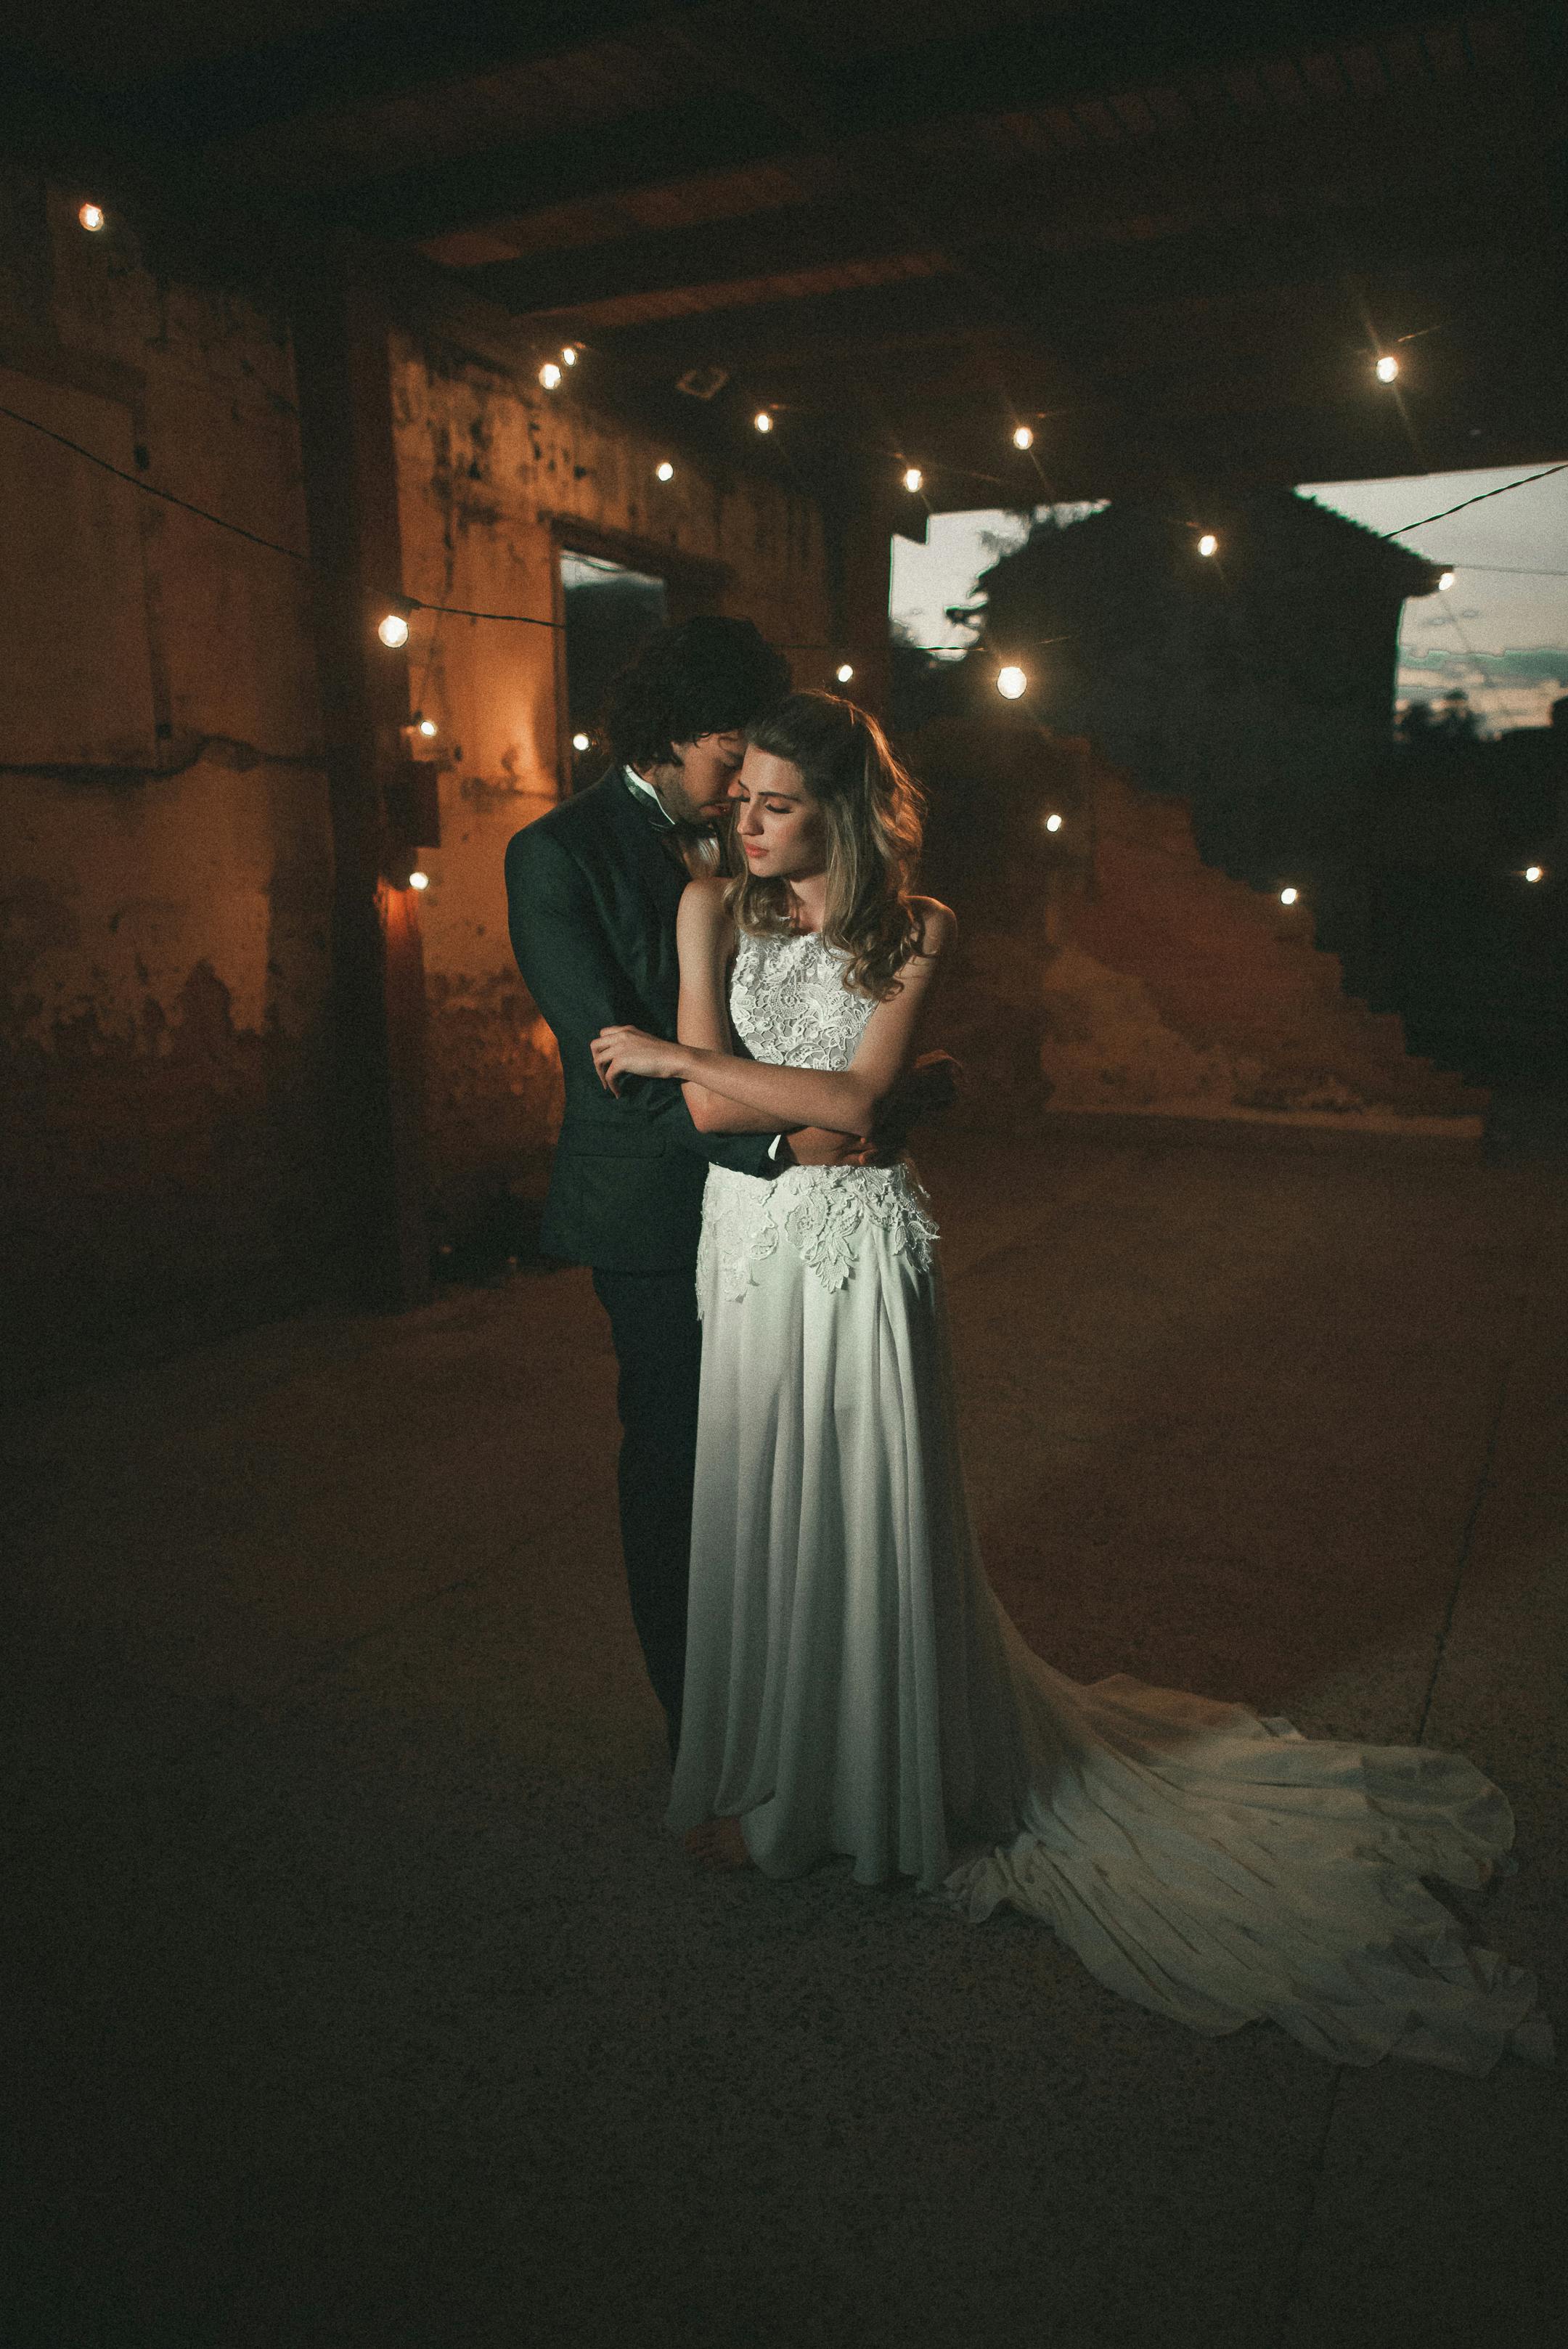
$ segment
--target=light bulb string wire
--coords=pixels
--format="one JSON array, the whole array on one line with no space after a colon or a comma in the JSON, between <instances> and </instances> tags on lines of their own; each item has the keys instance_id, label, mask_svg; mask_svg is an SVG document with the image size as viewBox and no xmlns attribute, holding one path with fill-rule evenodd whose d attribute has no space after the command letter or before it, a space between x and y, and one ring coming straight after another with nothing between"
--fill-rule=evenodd
<instances>
[{"instance_id":1,"label":"light bulb string wire","mask_svg":"<svg viewBox=\"0 0 1568 2349\"><path fill-rule=\"evenodd\" d=\"M24 414L0 403L0 415L36 431L140 492L178 508L253 544L279 554L325 577L344 576L330 571L309 554L268 538L120 468L81 444ZM426 611L439 616L507 622L560 631L565 623L512 612L483 611L428 601L400 590L385 592L385 602L400 612Z\"/></svg>"},{"instance_id":2,"label":"light bulb string wire","mask_svg":"<svg viewBox=\"0 0 1568 2349\"><path fill-rule=\"evenodd\" d=\"M124 470L68 437L0 402L0 415L36 432L139 492L195 516L223 531L326 576L334 575L307 553L275 541ZM400 591L388 594L386 601L405 612L424 611L441 616L536 626L554 633L565 630L562 621L511 612L490 611L431 602ZM1477 504L1568 471L1568 460L1467 499L1417 522L1378 533L1386 541L1407 535ZM1499 569L1502 566L1454 564L1452 569ZM826 650L834 647L802 646L783 647L787 650ZM1180 518L1169 517L1186 530L1199 527ZM1562 573L1544 571L1522 575L1562 576ZM996 477L976 474L973 478L992 480Z\"/></svg>"}]
</instances>

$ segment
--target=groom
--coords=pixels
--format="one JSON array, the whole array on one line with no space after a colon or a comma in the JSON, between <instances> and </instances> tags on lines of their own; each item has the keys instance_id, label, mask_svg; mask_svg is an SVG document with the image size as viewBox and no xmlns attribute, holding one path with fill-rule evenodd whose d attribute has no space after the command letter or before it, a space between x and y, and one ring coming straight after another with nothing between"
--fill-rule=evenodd
<instances>
[{"instance_id":1,"label":"groom","mask_svg":"<svg viewBox=\"0 0 1568 2349\"><path fill-rule=\"evenodd\" d=\"M540 1240L546 1254L591 1267L595 1291L607 1316L618 1368L620 1532L633 1617L651 1683L666 1713L671 1760L679 1744L701 1352L694 1277L706 1168L713 1163L769 1180L792 1164L827 1165L861 1158L863 1144L815 1128L784 1134L701 1134L691 1121L679 1083L636 1079L614 1097L600 1087L588 1046L604 1026L628 1023L673 1040L678 1009L677 905L689 877L720 864L716 825L744 751L744 727L790 688L789 667L747 620L703 616L660 631L616 687L607 725L616 764L592 789L559 804L511 839L505 856L511 937L523 978L559 1043L566 1099ZM904 1115L940 1103L946 1079L917 1084Z\"/></svg>"}]
</instances>

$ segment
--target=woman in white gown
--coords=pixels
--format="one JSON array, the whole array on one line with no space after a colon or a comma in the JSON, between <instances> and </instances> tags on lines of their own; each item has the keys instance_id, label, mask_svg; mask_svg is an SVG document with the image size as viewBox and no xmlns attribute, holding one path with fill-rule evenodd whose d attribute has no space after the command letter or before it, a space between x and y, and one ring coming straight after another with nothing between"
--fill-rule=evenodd
<instances>
[{"instance_id":1,"label":"woman in white gown","mask_svg":"<svg viewBox=\"0 0 1568 2349\"><path fill-rule=\"evenodd\" d=\"M1480 2075L1507 2048L1545 2061L1552 2049L1532 1976L1464 1940L1422 1877L1472 1889L1508 1867L1513 1821L1505 1795L1464 1759L1424 1749L1306 1741L1287 1722L1116 1676L1084 1687L1057 1673L1024 1646L988 1586L976 1550L961 1475L936 1231L918 1181L902 1164L788 1169L771 1182L714 1167L708 1177L697 1278L704 1333L682 1733L669 1819L701 1857L790 1878L842 1855L867 1885L904 1875L977 1922L1005 1902L1044 1920L1108 1988L1209 2035L1269 2017L1324 2056L1361 2065L1389 2054ZM594 1046L604 1082L640 1074L680 1080L698 1123L710 1129L817 1125L864 1136L915 1051L929 988L955 927L950 911L908 888L919 840L918 795L872 719L835 696L796 693L753 730L735 794L742 879L692 883L680 906L680 1043L610 1028Z\"/></svg>"}]
</instances>

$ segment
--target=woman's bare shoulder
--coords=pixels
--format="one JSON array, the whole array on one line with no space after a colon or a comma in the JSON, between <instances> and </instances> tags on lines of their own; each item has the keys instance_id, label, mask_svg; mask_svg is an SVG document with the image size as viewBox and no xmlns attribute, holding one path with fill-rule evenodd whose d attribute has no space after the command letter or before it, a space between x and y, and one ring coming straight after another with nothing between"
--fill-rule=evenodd
<instances>
[{"instance_id":1,"label":"woman's bare shoulder","mask_svg":"<svg viewBox=\"0 0 1568 2349\"><path fill-rule=\"evenodd\" d=\"M941 902L929 896L913 895L909 902L919 926L919 952L931 957L941 954L956 936L957 921L952 909Z\"/></svg>"},{"instance_id":2,"label":"woman's bare shoulder","mask_svg":"<svg viewBox=\"0 0 1568 2349\"><path fill-rule=\"evenodd\" d=\"M678 920L680 925L704 929L715 929L729 919L725 900L729 884L722 875L695 877L688 883L681 895L678 910Z\"/></svg>"}]
</instances>

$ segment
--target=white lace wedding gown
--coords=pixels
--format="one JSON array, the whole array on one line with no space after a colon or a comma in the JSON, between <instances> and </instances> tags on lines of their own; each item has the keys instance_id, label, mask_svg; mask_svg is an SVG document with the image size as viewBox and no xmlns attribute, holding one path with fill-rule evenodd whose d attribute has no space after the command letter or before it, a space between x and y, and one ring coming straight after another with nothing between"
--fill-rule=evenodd
<instances>
[{"instance_id":1,"label":"white lace wedding gown","mask_svg":"<svg viewBox=\"0 0 1568 2349\"><path fill-rule=\"evenodd\" d=\"M1004 1901L1044 1920L1106 1987L1209 2035L1269 2017L1324 2057L1358 2065L1390 2054L1480 2075L1508 2048L1544 2062L1552 2049L1531 1975L1464 1941L1422 1876L1475 1888L1509 1862L1512 1818L1505 1795L1464 1759L1424 1749L1306 1741L1286 1722L1116 1676L1084 1687L1059 1675L1024 1646L983 1578L962 1489L936 1231L917 1180L902 1167L790 1170L772 1183L715 1167L708 1178L697 1279L704 1334L683 1725L669 1824L680 1833L713 1814L739 1816L751 1856L771 1876L791 1877L840 1854L867 1885L902 1874L977 1922ZM740 941L730 1000L734 1030L757 1061L826 1070L848 1066L873 1006L843 987L840 957L810 936Z\"/></svg>"}]
</instances>

